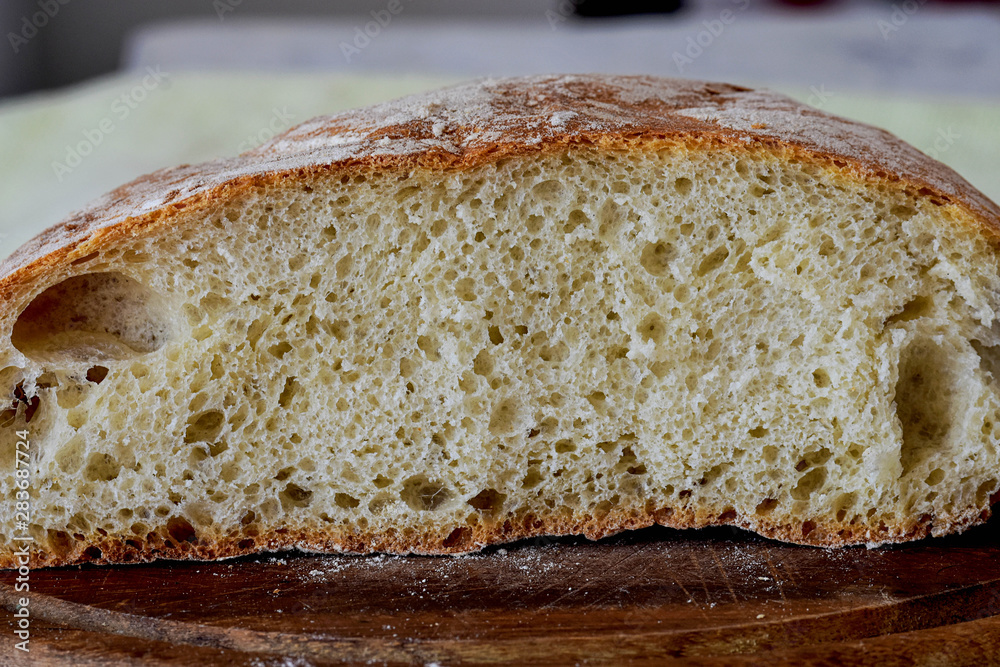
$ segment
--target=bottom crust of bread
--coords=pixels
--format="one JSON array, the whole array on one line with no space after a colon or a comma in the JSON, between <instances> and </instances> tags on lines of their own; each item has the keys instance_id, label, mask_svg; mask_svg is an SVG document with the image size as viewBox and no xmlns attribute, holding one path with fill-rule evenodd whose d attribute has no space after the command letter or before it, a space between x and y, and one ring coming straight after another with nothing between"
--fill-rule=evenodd
<instances>
[{"instance_id":1,"label":"bottom crust of bread","mask_svg":"<svg viewBox=\"0 0 1000 667\"><path fill-rule=\"evenodd\" d=\"M596 540L625 531L658 525L678 529L730 526L750 530L764 537L797 544L832 548L863 543L870 548L928 537L958 533L987 521L991 515L991 509L970 512L945 518L924 515L909 523L881 524L874 529L848 522L826 521L784 522L756 517L748 518L728 509L720 514L696 512L686 508L637 507L616 509L600 517L540 517L531 514L447 530L430 529L423 533L413 530L362 532L300 528L278 528L261 534L211 537L180 533L167 536L152 533L143 539L108 536L88 544L76 544L63 554L31 554L29 568L88 564L115 564L142 563L161 559L184 560L220 560L258 553L295 550L319 554L341 554L458 555L477 551L487 547L529 538L580 535ZM21 565L15 553L0 553L0 568L15 568Z\"/></svg>"}]
</instances>

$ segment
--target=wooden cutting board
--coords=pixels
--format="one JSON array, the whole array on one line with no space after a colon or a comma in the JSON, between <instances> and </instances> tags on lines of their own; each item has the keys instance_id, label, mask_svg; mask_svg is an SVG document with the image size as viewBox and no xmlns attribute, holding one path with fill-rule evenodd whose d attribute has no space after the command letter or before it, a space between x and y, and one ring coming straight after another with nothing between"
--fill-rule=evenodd
<instances>
[{"instance_id":1,"label":"wooden cutting board","mask_svg":"<svg viewBox=\"0 0 1000 667\"><path fill-rule=\"evenodd\" d=\"M855 548L833 551L775 543L735 529L684 531L656 528L625 534L596 543L577 538L527 541L464 557L322 556L287 554L251 557L219 563L162 562L137 566L64 568L31 572L31 660L13 649L11 614L0 654L3 665L233 665L298 667L323 664L620 663L817 665L862 664L1000 664L1000 520L960 536L874 550ZM13 573L3 573L2 602L11 609Z\"/></svg>"}]
</instances>

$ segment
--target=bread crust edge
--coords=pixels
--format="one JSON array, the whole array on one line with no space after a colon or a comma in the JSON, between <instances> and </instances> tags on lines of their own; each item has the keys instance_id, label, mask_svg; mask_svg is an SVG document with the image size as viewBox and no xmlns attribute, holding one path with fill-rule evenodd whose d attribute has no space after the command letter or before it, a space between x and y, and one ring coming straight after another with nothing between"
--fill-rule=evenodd
<instances>
[{"instance_id":1,"label":"bread crust edge","mask_svg":"<svg viewBox=\"0 0 1000 667\"><path fill-rule=\"evenodd\" d=\"M502 521L485 518L475 525L443 526L436 530L388 530L353 533L343 529L271 528L258 535L215 536L176 540L156 535L156 542L137 537L107 536L78 544L62 555L32 553L29 562L31 568L93 564L98 565L144 563L156 560L220 560L261 553L295 550L309 553L367 555L381 553L404 555L457 555L475 552L487 547L533 538L581 535L594 541L623 532L657 525L677 529L694 529L710 527L730 527L746 529L762 537L803 546L834 548L865 545L870 548L928 537L961 532L989 520L992 510L970 511L946 519L923 516L914 521L890 525L882 524L874 530L845 522L829 521L787 521L742 515L729 507L720 511L697 511L689 508L635 506L615 508L603 516L545 517L528 514L506 517ZM0 554L0 569L16 569L20 564L11 549L4 549Z\"/></svg>"}]
</instances>

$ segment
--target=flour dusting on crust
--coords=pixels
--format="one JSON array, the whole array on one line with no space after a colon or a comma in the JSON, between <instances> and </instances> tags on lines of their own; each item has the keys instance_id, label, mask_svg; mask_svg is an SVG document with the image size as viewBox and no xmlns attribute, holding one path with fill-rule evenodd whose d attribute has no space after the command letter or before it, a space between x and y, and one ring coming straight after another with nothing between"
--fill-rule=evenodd
<instances>
[{"instance_id":1,"label":"flour dusting on crust","mask_svg":"<svg viewBox=\"0 0 1000 667\"><path fill-rule=\"evenodd\" d=\"M864 178L893 182L922 191L942 204L955 203L969 210L989 229L1000 234L1000 209L958 175L885 131L830 115L779 94L716 83L642 76L572 75L482 80L331 116L315 118L238 157L158 171L120 187L27 242L0 265L0 295L9 294L13 284L67 257L74 249L82 252L122 223L121 234L168 217L169 210L199 205L232 189L336 168L359 169L396 166L437 169L459 169L517 154L580 144L630 147L647 140L686 142L714 141L718 145L790 150L852 170Z\"/></svg>"}]
</instances>

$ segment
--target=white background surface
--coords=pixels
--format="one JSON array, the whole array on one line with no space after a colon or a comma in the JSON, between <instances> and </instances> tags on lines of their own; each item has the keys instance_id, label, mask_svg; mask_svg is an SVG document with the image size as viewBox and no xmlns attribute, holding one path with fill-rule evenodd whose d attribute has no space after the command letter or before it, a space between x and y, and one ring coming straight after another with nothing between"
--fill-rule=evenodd
<instances>
[{"instance_id":1,"label":"white background surface","mask_svg":"<svg viewBox=\"0 0 1000 667\"><path fill-rule=\"evenodd\" d=\"M219 21L192 21L151 27L136 34L125 51L125 66L139 69L156 64L176 69L226 68L259 71L315 70L349 72L431 73L467 77L562 72L587 72L648 74L800 87L822 86L859 92L955 95L1000 98L1000 8L972 5L959 7L921 6L915 1L841 4L842 9L813 9L784 14L758 5L758 0L710 0L695 11L660 17L634 17L604 21L578 20L548 8L552 3L543 3L535 16L487 21L417 19L405 8L395 17L383 12L378 23L374 17L319 22L242 20L237 11Z\"/></svg>"}]
</instances>

